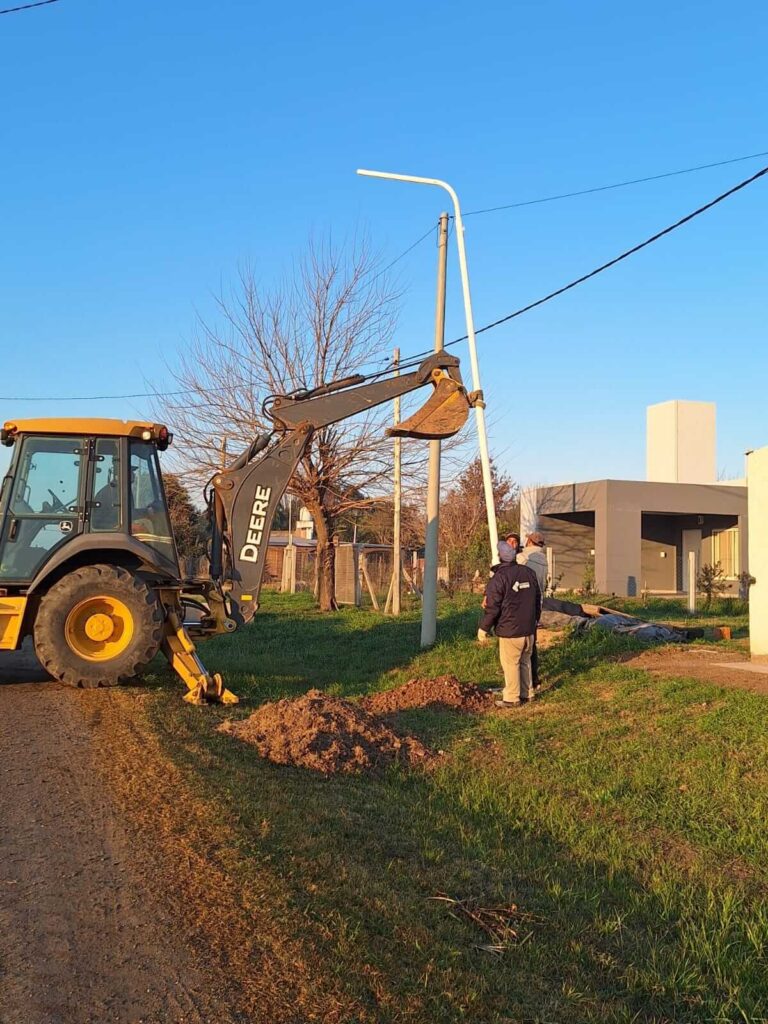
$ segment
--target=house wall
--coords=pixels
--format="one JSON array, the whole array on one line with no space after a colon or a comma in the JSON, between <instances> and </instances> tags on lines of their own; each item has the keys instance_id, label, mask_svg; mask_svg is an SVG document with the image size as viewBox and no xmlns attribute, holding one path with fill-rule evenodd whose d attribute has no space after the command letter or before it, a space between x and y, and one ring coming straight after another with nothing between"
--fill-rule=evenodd
<instances>
[{"instance_id":1,"label":"house wall","mask_svg":"<svg viewBox=\"0 0 768 1024\"><path fill-rule=\"evenodd\" d=\"M710 535L712 528L738 524L740 529L742 570L749 564L746 530L747 508L746 487L711 484L686 484L605 480L540 488L527 501L526 519L544 532L547 545L556 548L553 536L563 548L572 548L566 560L569 585L581 585L584 563L591 547L595 549L595 576L598 590L623 596L636 596L646 584L650 590L675 591L682 585L682 529L701 529L704 539ZM594 514L594 534L590 544L585 535L577 530L581 515ZM576 583L576 561L580 564ZM701 556L706 561L706 545ZM672 524L662 525L667 518Z\"/></svg>"},{"instance_id":2,"label":"house wall","mask_svg":"<svg viewBox=\"0 0 768 1024\"><path fill-rule=\"evenodd\" d=\"M596 542L595 573L598 590L605 593L631 597L638 596L642 587L641 536L642 505L638 504L635 495L615 481L607 481L605 500L596 511Z\"/></svg>"},{"instance_id":3,"label":"house wall","mask_svg":"<svg viewBox=\"0 0 768 1024\"><path fill-rule=\"evenodd\" d=\"M757 582L750 588L749 611L750 646L752 658L763 661L768 661L768 446L749 453L747 460L747 470L749 489L749 527L750 559L749 570Z\"/></svg>"},{"instance_id":4,"label":"house wall","mask_svg":"<svg viewBox=\"0 0 768 1024\"><path fill-rule=\"evenodd\" d=\"M681 542L681 532L679 526L672 517L656 514L643 513L641 521L641 589L658 592L675 592L678 588L678 549Z\"/></svg>"},{"instance_id":5,"label":"house wall","mask_svg":"<svg viewBox=\"0 0 768 1024\"><path fill-rule=\"evenodd\" d=\"M584 512L567 514L560 516L540 516L538 522L538 528L544 534L546 546L552 549L555 561L554 568L555 577L561 577L558 587L562 589L578 589L582 586L587 565L594 562L593 550L595 542L594 513Z\"/></svg>"},{"instance_id":6,"label":"house wall","mask_svg":"<svg viewBox=\"0 0 768 1024\"><path fill-rule=\"evenodd\" d=\"M648 481L660 481L695 484L708 484L716 480L716 407L714 403L676 400L651 405L647 408L646 473Z\"/></svg>"}]
</instances>

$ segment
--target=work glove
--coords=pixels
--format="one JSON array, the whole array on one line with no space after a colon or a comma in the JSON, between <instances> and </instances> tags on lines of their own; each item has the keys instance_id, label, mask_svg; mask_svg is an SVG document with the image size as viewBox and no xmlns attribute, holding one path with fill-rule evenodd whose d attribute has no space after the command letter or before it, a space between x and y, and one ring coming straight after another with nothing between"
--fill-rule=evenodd
<instances>
[{"instance_id":1,"label":"work glove","mask_svg":"<svg viewBox=\"0 0 768 1024\"><path fill-rule=\"evenodd\" d=\"M486 631L481 628L479 628L477 632L477 641L482 645L486 645L489 641L489 635Z\"/></svg>"}]
</instances>

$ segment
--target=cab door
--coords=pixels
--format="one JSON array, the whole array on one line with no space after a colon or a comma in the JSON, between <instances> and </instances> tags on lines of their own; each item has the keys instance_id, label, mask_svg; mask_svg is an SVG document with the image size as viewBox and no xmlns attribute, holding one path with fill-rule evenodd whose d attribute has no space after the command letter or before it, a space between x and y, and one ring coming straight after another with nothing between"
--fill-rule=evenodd
<instances>
[{"instance_id":1,"label":"cab door","mask_svg":"<svg viewBox=\"0 0 768 1024\"><path fill-rule=\"evenodd\" d=\"M20 447L12 467L10 484L0 540L0 580L19 583L30 582L55 550L82 531L83 523L85 467L87 463L87 450L84 438L26 436L20 439Z\"/></svg>"}]
</instances>

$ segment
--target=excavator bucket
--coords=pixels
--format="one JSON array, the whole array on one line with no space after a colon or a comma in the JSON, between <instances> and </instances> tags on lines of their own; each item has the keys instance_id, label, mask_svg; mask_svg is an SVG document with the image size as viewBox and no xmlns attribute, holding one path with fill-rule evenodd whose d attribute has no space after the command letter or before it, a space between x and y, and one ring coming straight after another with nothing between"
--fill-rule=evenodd
<instances>
[{"instance_id":1,"label":"excavator bucket","mask_svg":"<svg viewBox=\"0 0 768 1024\"><path fill-rule=\"evenodd\" d=\"M387 431L389 436L434 440L448 438L456 434L464 425L467 420L470 404L467 394L463 386L439 370L432 372L435 389L426 403L410 417Z\"/></svg>"}]
</instances>

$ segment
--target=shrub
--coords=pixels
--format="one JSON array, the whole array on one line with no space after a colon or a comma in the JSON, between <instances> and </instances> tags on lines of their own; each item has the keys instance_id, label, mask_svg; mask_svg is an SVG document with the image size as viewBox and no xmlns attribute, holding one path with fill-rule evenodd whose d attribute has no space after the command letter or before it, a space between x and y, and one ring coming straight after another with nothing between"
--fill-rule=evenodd
<instances>
[{"instance_id":1,"label":"shrub","mask_svg":"<svg viewBox=\"0 0 768 1024\"><path fill-rule=\"evenodd\" d=\"M596 580L594 563L590 561L585 564L582 580L582 586L580 592L582 596L587 597L593 596L596 592Z\"/></svg>"},{"instance_id":2,"label":"shrub","mask_svg":"<svg viewBox=\"0 0 768 1024\"><path fill-rule=\"evenodd\" d=\"M697 589L705 595L704 608L709 609L712 604L713 599L726 591L728 587L720 562L712 564L703 564L697 578Z\"/></svg>"}]
</instances>

